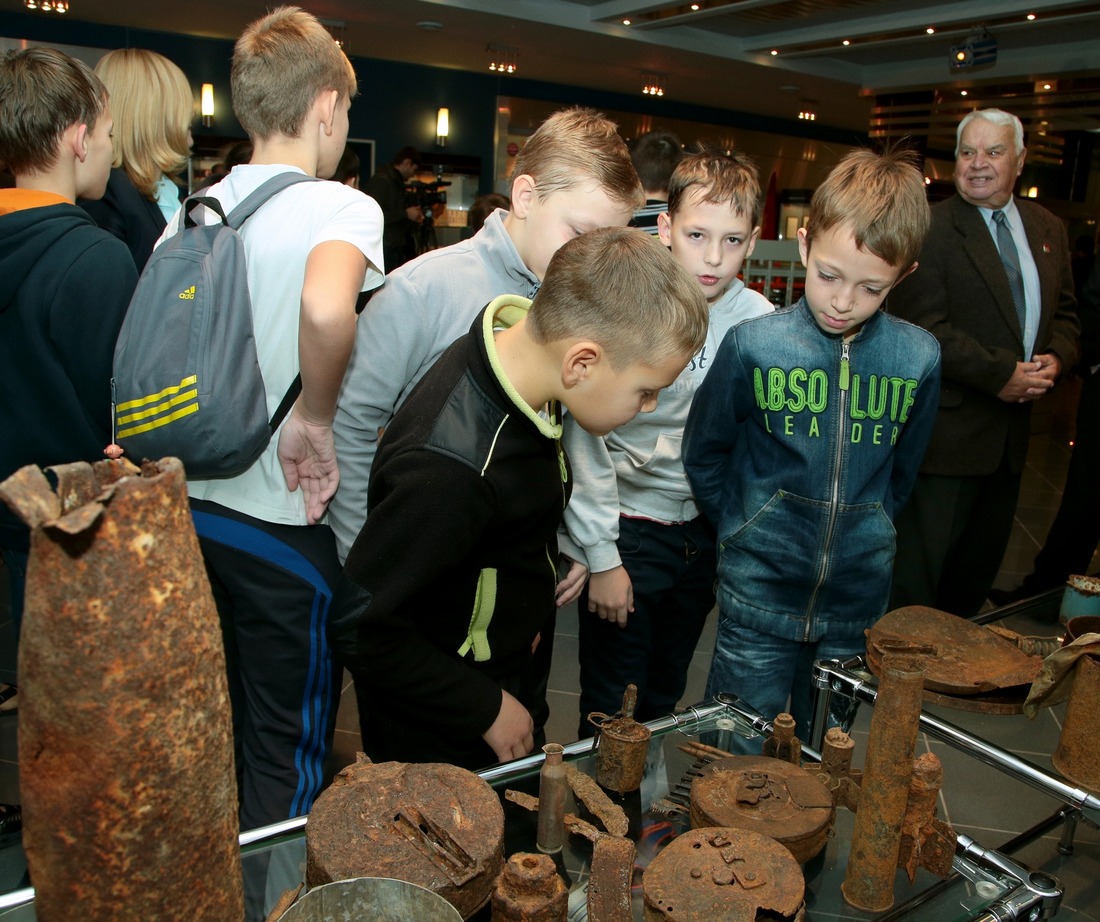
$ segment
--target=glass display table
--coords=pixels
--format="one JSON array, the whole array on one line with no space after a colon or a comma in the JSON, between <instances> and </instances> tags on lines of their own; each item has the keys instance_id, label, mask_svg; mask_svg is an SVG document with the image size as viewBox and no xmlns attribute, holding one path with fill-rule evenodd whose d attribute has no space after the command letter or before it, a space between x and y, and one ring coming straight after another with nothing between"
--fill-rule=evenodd
<instances>
[{"instance_id":1,"label":"glass display table","mask_svg":"<svg viewBox=\"0 0 1100 922\"><path fill-rule=\"evenodd\" d=\"M804 866L806 885L806 919L926 920L930 922L1001 922L1052 917L1057 911L1062 891L1054 877L1035 872L961 834L953 863L955 873L945 882L921 870L912 885L902 871L897 872L894 909L877 916L855 910L844 903L841 894L854 815L841 807L824 851ZM708 740L724 750L735 732L747 736L771 731L768 721L735 699L723 698L647 724L652 731L646 778L640 791L618 798L630 820L630 834L637 846L637 867L642 869L665 844L688 827L687 811L667 811L668 800L685 799L691 775L699 766L679 747L707 732ZM263 911L267 911L283 891L297 886L303 879L305 859L304 817L241 834L246 890L262 895ZM593 846L579 836L568 836L565 848L556 858L558 869L571 888L569 922L587 920L585 893ZM542 753L482 770L479 774L503 797L506 788L536 794ZM536 815L505 801L505 854L535 850ZM0 918L6 922L35 920L32 888L0 893ZM595 758L590 740L566 745L564 759L586 772L594 772ZM820 678L829 694L846 693L849 680L840 664L818 664ZM636 871L633 899L634 918L644 919L639 875ZM1091 794L1076 798L1076 808L1092 811L1100 804ZM863 684L861 699L873 704L873 689ZM570 797L565 809L586 818ZM817 761L817 753L804 745L806 761ZM488 908L474 918L489 919ZM659 799L666 809L653 809ZM853 675L851 687L862 680Z\"/></svg>"}]
</instances>

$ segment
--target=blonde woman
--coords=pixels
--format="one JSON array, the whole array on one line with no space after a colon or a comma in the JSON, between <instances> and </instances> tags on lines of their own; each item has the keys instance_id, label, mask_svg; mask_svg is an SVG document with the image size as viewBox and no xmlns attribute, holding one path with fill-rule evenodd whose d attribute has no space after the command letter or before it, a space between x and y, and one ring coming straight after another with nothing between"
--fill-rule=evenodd
<instances>
[{"instance_id":1,"label":"blonde woman","mask_svg":"<svg viewBox=\"0 0 1100 922\"><path fill-rule=\"evenodd\" d=\"M94 70L108 88L110 109L113 119L113 168L102 200L78 202L97 223L127 244L140 273L168 220L172 217L180 203L180 185L174 177L186 166L192 141L190 129L194 106L191 88L181 68L160 54L144 49L119 49L104 54Z\"/></svg>"}]
</instances>

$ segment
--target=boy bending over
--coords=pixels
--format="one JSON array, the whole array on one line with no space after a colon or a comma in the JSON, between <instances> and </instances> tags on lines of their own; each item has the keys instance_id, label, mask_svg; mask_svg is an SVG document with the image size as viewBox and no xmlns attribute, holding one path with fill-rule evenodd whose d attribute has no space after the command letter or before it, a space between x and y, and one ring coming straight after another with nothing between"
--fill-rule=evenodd
<instances>
[{"instance_id":1,"label":"boy bending over","mask_svg":"<svg viewBox=\"0 0 1100 922\"><path fill-rule=\"evenodd\" d=\"M512 294L498 297L478 314L468 334L453 344L425 376L388 427L371 474L369 516L348 557L337 595L336 643L359 683L365 749L374 760L445 761L473 769L526 754L534 746L531 692L524 680L541 633L555 609L557 531L571 489L569 467L560 442L562 404L588 430L599 436L656 407L658 391L672 383L706 337L706 305L696 285L658 241L639 230L608 227L570 240L553 256L534 302Z\"/></svg>"},{"instance_id":2,"label":"boy bending over","mask_svg":"<svg viewBox=\"0 0 1100 922\"><path fill-rule=\"evenodd\" d=\"M685 466L698 503L717 528L719 630L706 693L733 692L770 719L790 705L802 739L808 739L812 664L818 658L845 657L865 650L864 632L886 611L895 546L893 518L910 493L935 418L939 384L939 347L930 333L880 311L888 292L912 271L931 219L921 172L902 154L877 155L864 149L847 155L813 195L808 225L798 231L801 258L807 269L805 296L794 306L742 323L727 335L691 409L685 433Z\"/></svg>"}]
</instances>

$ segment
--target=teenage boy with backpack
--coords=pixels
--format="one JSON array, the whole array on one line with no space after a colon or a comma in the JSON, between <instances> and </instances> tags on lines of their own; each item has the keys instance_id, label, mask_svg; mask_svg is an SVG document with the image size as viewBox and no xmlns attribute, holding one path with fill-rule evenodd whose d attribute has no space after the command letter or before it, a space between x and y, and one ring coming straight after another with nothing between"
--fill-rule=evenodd
<instances>
[{"instance_id":1,"label":"teenage boy with backpack","mask_svg":"<svg viewBox=\"0 0 1100 922\"><path fill-rule=\"evenodd\" d=\"M242 828L248 829L307 813L320 789L340 695L326 635L329 607L339 564L331 529L319 522L338 483L331 422L354 337L356 296L383 281L381 251L382 215L376 204L358 191L339 183L304 182L288 187L258 209L242 229L258 359L272 416L297 373L303 388L290 413L257 461L237 476L188 481L194 519L223 628L234 717ZM356 81L350 62L313 15L285 6L248 25L235 46L231 74L234 111L255 145L252 159L203 192L218 201L227 213L272 176L291 171L324 178L332 175L343 153ZM207 210L202 219L211 224L221 219ZM173 223L162 240L177 232Z\"/></svg>"}]
</instances>

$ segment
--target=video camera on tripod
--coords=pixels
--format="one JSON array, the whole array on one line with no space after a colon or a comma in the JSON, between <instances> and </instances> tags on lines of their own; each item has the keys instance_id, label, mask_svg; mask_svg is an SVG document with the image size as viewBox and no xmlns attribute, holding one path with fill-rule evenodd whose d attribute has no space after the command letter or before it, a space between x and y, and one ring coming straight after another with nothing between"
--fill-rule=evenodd
<instances>
[{"instance_id":1,"label":"video camera on tripod","mask_svg":"<svg viewBox=\"0 0 1100 922\"><path fill-rule=\"evenodd\" d=\"M421 208L424 214L425 221L431 220L433 206L437 204L447 204L447 194L443 189L452 183L448 181L437 180L430 182L425 182L418 180L413 180L405 184L405 203L406 207L416 206Z\"/></svg>"}]
</instances>

